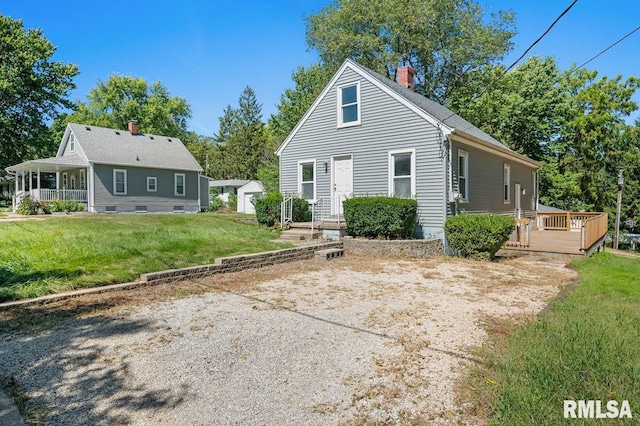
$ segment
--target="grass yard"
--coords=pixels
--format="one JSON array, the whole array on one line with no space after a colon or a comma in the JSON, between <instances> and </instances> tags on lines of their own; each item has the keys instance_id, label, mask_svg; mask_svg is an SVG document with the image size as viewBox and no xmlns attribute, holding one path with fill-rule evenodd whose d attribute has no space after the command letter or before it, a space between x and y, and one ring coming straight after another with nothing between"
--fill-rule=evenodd
<instances>
[{"instance_id":1,"label":"grass yard","mask_svg":"<svg viewBox=\"0 0 640 426\"><path fill-rule=\"evenodd\" d=\"M135 280L142 273L212 263L216 257L273 250L292 245L270 241L278 235L273 231L253 225L237 223L234 215L199 214L195 215L121 215L86 215L70 217L50 217L42 221L0 222L0 301L28 298L74 289Z\"/></svg>"},{"instance_id":2,"label":"grass yard","mask_svg":"<svg viewBox=\"0 0 640 426\"><path fill-rule=\"evenodd\" d=\"M464 386L466 396L474 400L474 412L482 416L491 414L489 423L499 425L531 425L580 424L600 424L602 420L564 419L563 400L602 400L603 412L607 412L606 401L617 400L619 410L623 401L628 399L634 419L617 419L616 424L637 424L640 417L640 258L630 258L604 253L572 263L582 277L574 289L552 304L549 310L534 321L513 329L503 328L502 333L493 331L494 341L484 347L482 355L488 362L486 366L475 369Z\"/></svg>"}]
</instances>

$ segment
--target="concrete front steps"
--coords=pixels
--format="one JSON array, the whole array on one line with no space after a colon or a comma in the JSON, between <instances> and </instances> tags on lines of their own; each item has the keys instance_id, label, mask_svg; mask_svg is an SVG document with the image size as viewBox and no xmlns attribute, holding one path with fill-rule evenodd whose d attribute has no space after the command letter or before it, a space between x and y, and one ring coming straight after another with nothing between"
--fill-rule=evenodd
<instances>
[{"instance_id":1,"label":"concrete front steps","mask_svg":"<svg viewBox=\"0 0 640 426\"><path fill-rule=\"evenodd\" d=\"M314 255L315 259L324 260L331 260L331 259L344 256L344 249L340 248L328 248L330 249L326 249L315 251Z\"/></svg>"},{"instance_id":2,"label":"concrete front steps","mask_svg":"<svg viewBox=\"0 0 640 426\"><path fill-rule=\"evenodd\" d=\"M295 241L299 241L304 240L308 241L315 240L321 237L322 234L321 231L316 230L312 233L310 229L293 228L281 232L280 239L284 240Z\"/></svg>"}]
</instances>

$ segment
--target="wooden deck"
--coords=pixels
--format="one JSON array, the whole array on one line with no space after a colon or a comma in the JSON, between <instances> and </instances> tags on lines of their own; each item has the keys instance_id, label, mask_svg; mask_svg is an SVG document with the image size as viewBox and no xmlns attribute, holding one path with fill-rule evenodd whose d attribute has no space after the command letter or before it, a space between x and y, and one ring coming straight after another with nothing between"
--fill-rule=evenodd
<instances>
[{"instance_id":1,"label":"wooden deck","mask_svg":"<svg viewBox=\"0 0 640 426\"><path fill-rule=\"evenodd\" d=\"M520 251L536 253L546 253L572 255L584 256L585 252L580 250L581 244L581 231L550 230L531 230L529 238L529 247L505 247L506 250Z\"/></svg>"}]
</instances>

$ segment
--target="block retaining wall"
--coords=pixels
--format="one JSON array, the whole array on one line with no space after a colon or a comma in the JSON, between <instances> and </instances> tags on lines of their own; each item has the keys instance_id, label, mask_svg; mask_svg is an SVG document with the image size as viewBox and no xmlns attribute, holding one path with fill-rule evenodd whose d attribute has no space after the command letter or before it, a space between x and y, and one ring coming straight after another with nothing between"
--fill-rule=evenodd
<instances>
[{"instance_id":1,"label":"block retaining wall","mask_svg":"<svg viewBox=\"0 0 640 426\"><path fill-rule=\"evenodd\" d=\"M187 279L200 278L216 274L223 273L236 272L248 269L313 258L315 251L332 248L343 248L343 242L327 243L258 253L219 258L217 258L213 264L142 274L141 279L142 283L156 284L167 283Z\"/></svg>"},{"instance_id":2,"label":"block retaining wall","mask_svg":"<svg viewBox=\"0 0 640 426\"><path fill-rule=\"evenodd\" d=\"M444 247L441 239L432 239L424 240L420 239L412 240L373 240L360 238L346 237L343 240L345 250L357 254L366 254L383 257L388 256L398 256L412 258L419 258L442 255L444 254Z\"/></svg>"}]
</instances>

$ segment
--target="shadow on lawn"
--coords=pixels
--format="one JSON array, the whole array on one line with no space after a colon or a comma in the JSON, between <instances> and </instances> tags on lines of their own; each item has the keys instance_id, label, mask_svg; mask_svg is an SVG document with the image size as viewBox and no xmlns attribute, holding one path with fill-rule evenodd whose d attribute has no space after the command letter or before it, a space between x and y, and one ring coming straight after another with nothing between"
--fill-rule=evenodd
<instances>
[{"instance_id":1,"label":"shadow on lawn","mask_svg":"<svg viewBox=\"0 0 640 426\"><path fill-rule=\"evenodd\" d=\"M17 318L19 310L1 312L0 327L0 375L4 377L18 389L24 390L30 398L27 404L18 404L24 418L40 424L38 413L44 413L44 422L56 424L129 424L143 416L177 407L189 398L190 390L186 385L174 388L155 388L152 383L135 384L131 378L135 376L125 354L119 354L115 346L106 346L105 340L141 333L156 332L157 326L146 321L127 318L117 319L96 316L80 318L77 311L70 312L62 308L57 308L47 312L53 316L60 314L63 319L74 318L52 327L49 321L47 327L41 329L38 322L46 320L39 311L31 320L36 333L25 333L10 325L13 319L23 326L29 326L29 311L23 310L24 317ZM101 303L86 306L81 311L98 310ZM130 353L130 348L125 348L125 353Z\"/></svg>"}]
</instances>

